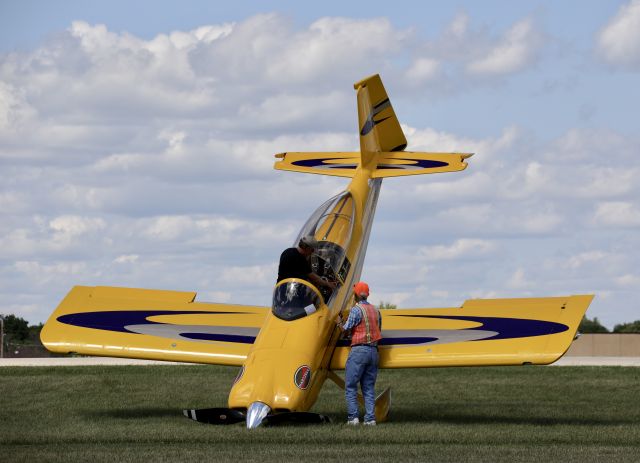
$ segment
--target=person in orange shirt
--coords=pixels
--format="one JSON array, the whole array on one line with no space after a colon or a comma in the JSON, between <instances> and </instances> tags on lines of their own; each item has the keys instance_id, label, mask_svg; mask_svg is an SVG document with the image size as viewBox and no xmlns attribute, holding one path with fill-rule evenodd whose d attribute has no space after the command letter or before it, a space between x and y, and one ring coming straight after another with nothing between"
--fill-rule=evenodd
<instances>
[{"instance_id":1,"label":"person in orange shirt","mask_svg":"<svg viewBox=\"0 0 640 463\"><path fill-rule=\"evenodd\" d=\"M344 331L351 331L351 350L346 364L345 379L345 394L347 405L348 418L347 423L355 426L360 422L357 398L357 388L360 383L365 404L364 425L375 425L375 385L378 368L378 343L381 338L381 313L367 301L369 294L369 286L364 282L357 282L353 288L356 305L351 308L349 316L346 323L337 325Z\"/></svg>"}]
</instances>

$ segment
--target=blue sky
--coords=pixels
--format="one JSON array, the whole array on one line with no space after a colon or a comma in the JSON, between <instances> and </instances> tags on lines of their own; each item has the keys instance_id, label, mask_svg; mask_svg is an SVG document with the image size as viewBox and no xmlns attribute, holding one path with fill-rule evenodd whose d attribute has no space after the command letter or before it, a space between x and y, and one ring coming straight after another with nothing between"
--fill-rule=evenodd
<instances>
[{"instance_id":1,"label":"blue sky","mask_svg":"<svg viewBox=\"0 0 640 463\"><path fill-rule=\"evenodd\" d=\"M609 325L639 319L640 273L640 214L638 108L640 104L640 0L619 1L351 2L166 2L1 1L0 6L0 291L6 304L0 311L19 314L33 323L43 321L73 284L131 286L199 291L200 300L268 305L278 257L316 206L345 187L343 180L272 171L272 154L283 151L344 150L357 148L355 97L351 84L369 74L380 72L413 150L476 151L465 173L384 181L363 276L372 286L374 303L382 299L406 307L453 307L472 297L513 297L597 293L589 313Z\"/></svg>"}]
</instances>

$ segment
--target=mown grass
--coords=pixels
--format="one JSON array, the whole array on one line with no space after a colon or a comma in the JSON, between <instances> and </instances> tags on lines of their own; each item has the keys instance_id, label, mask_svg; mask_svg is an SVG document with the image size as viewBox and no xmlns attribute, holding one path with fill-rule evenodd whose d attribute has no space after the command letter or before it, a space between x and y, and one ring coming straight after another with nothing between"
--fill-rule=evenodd
<instances>
[{"instance_id":1,"label":"mown grass","mask_svg":"<svg viewBox=\"0 0 640 463\"><path fill-rule=\"evenodd\" d=\"M574 462L605 461L640 461L640 369L616 367L547 367L434 369L381 371L378 386L392 385L392 420L376 427L346 427L343 392L328 381L314 410L328 415L335 421L330 425L266 428L248 431L241 425L220 427L198 424L183 417L180 409L225 406L227 392L236 373L236 368L208 366L110 366L106 367L0 368L0 461L174 462L179 461L343 461L347 462L436 461L551 461Z\"/></svg>"}]
</instances>

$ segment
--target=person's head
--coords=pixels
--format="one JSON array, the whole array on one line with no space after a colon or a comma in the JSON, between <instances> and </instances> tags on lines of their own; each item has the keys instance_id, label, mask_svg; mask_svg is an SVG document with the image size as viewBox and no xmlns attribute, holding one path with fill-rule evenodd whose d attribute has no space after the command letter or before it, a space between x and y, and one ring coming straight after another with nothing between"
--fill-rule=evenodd
<instances>
[{"instance_id":1,"label":"person's head","mask_svg":"<svg viewBox=\"0 0 640 463\"><path fill-rule=\"evenodd\" d=\"M302 253L303 255L308 256L312 254L317 247L318 243L314 236L308 235L301 238L298 244L298 248Z\"/></svg>"},{"instance_id":2,"label":"person's head","mask_svg":"<svg viewBox=\"0 0 640 463\"><path fill-rule=\"evenodd\" d=\"M354 296L356 300L356 301L360 301L365 300L369 297L369 287L367 283L361 281L361 282L356 283L353 287Z\"/></svg>"}]
</instances>

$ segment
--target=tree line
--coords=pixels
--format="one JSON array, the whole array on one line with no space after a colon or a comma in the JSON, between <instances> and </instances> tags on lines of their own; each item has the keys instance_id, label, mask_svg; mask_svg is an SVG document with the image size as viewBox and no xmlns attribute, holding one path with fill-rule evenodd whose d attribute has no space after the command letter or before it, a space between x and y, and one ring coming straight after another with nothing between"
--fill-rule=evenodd
<instances>
[{"instance_id":1,"label":"tree line","mask_svg":"<svg viewBox=\"0 0 640 463\"><path fill-rule=\"evenodd\" d=\"M5 315L0 315L3 318L2 349L4 356L11 356L10 353L16 350L20 351L26 346L32 348L36 348L36 351L45 351L40 341L40 333L44 324L31 325L24 319L11 314Z\"/></svg>"},{"instance_id":2,"label":"tree line","mask_svg":"<svg viewBox=\"0 0 640 463\"><path fill-rule=\"evenodd\" d=\"M640 320L615 325L612 331L610 331L604 326L600 322L597 317L590 319L584 316L579 326L578 331L582 333L640 333Z\"/></svg>"}]
</instances>

